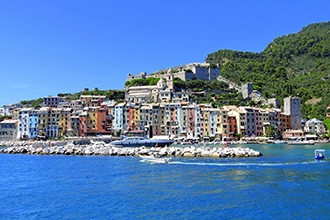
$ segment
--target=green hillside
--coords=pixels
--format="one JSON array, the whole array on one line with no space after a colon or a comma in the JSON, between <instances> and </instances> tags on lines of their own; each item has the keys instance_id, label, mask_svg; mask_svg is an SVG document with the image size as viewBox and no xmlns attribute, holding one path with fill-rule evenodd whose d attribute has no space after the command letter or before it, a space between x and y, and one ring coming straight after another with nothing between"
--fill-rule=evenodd
<instances>
[{"instance_id":1,"label":"green hillside","mask_svg":"<svg viewBox=\"0 0 330 220\"><path fill-rule=\"evenodd\" d=\"M221 75L238 84L249 82L254 83L254 88L262 92L263 96L267 98L275 97L283 101L283 97L292 96L300 96L302 100L303 117L310 118L316 117L322 120L325 116L327 104L330 104L330 92L329 88L330 84L330 22L323 22L309 25L303 28L300 32L283 36L277 38L266 47L264 51L260 53L246 52L227 50L222 50L212 53L207 56L206 61L212 64L220 63Z\"/></svg>"}]
</instances>

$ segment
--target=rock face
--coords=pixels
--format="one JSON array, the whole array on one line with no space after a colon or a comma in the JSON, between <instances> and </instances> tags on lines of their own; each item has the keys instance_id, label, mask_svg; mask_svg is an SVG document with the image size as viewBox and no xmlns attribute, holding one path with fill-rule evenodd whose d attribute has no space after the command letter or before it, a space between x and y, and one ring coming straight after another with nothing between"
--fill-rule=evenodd
<instances>
[{"instance_id":1,"label":"rock face","mask_svg":"<svg viewBox=\"0 0 330 220\"><path fill-rule=\"evenodd\" d=\"M7 143L1 146L8 146L6 147L0 148L0 153L13 154L32 154L55 155L59 154L62 155L93 155L116 156L133 156L146 155L156 153L162 156L189 157L235 157L257 157L262 156L262 153L249 148L241 148L239 147L235 148L203 147L197 147L193 146L189 147L172 146L160 148L151 147L153 148L144 147L132 148L127 147L125 148L119 148L115 147L110 144L106 144L102 142L91 143L90 145L76 145L72 143L54 142L17 142L15 143Z\"/></svg>"}]
</instances>

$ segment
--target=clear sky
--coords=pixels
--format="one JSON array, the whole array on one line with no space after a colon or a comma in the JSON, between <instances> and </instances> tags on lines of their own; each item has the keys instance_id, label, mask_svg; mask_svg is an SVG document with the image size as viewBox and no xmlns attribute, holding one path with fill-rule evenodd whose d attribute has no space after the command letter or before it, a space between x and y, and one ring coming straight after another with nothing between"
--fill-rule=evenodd
<instances>
[{"instance_id":1,"label":"clear sky","mask_svg":"<svg viewBox=\"0 0 330 220\"><path fill-rule=\"evenodd\" d=\"M92 89L96 87L103 90L112 89L123 89L127 73L137 74L141 72L151 73L158 70L194 62L204 62L207 55L220 49L226 49L255 52L262 52L267 45L277 37L297 32L309 24L330 20L330 0L171 0L31 0L0 0L0 106L26 100L36 99L50 95L55 96L59 93L76 93L85 88Z\"/></svg>"}]
</instances>

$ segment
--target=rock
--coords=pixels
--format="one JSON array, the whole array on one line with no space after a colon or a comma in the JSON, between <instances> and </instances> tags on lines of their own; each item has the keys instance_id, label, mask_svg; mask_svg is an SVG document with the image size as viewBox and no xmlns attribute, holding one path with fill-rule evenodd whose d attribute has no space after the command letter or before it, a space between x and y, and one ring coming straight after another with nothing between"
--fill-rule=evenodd
<instances>
[{"instance_id":1,"label":"rock","mask_svg":"<svg viewBox=\"0 0 330 220\"><path fill-rule=\"evenodd\" d=\"M195 154L194 154L190 152L185 152L184 154L183 152L183 157L195 157Z\"/></svg>"}]
</instances>

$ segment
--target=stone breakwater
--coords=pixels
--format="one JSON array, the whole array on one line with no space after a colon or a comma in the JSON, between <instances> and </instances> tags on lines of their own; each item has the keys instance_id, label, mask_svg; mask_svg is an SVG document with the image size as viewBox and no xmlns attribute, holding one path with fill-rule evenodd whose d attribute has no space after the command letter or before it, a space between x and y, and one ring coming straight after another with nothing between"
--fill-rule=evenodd
<instances>
[{"instance_id":1,"label":"stone breakwater","mask_svg":"<svg viewBox=\"0 0 330 220\"><path fill-rule=\"evenodd\" d=\"M257 157L262 156L262 153L249 148L233 147L228 148L226 147L221 148L217 147L202 146L198 147L194 146L185 147L181 146L171 146L159 148L152 147L152 148L143 147L131 148L132 147L121 148L115 147L110 144L106 144L102 142L98 143L93 143L90 145L76 145L72 143L60 142L17 142L15 143L0 143L0 146L4 146L0 149L0 153L13 154L28 154L51 155L92 155L115 156L131 156L150 155L156 153L162 156L181 157L217 157L221 158L230 157Z\"/></svg>"}]
</instances>

